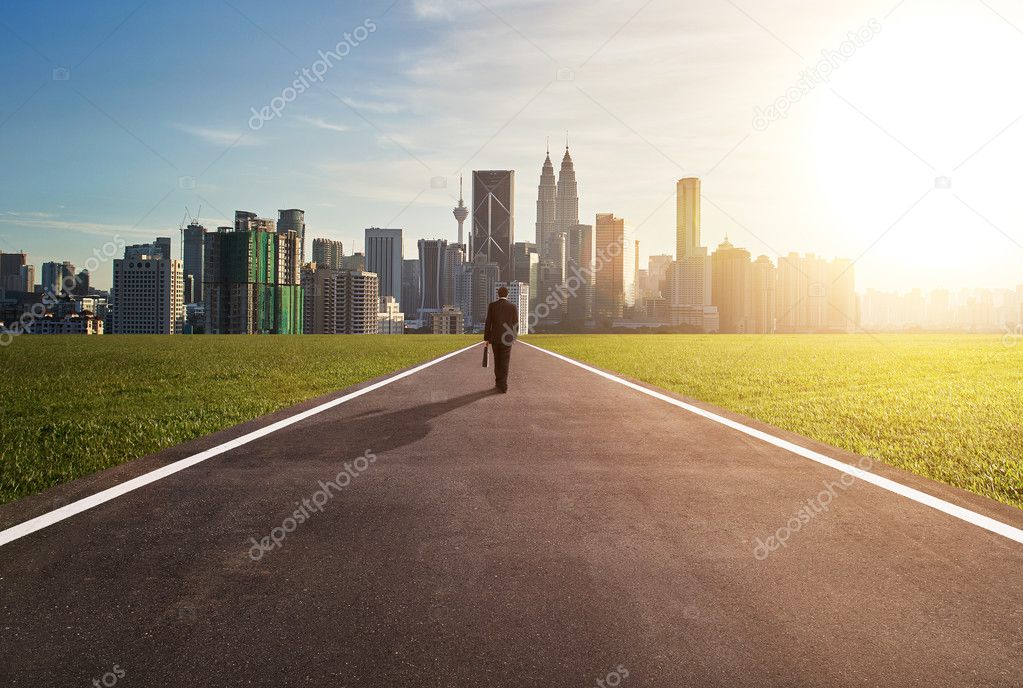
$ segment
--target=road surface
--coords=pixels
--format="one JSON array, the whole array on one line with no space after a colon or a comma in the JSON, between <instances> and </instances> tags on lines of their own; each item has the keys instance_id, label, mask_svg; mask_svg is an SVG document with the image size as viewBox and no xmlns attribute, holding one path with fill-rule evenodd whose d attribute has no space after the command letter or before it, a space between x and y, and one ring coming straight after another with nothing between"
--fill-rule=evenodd
<instances>
[{"instance_id":1,"label":"road surface","mask_svg":"<svg viewBox=\"0 0 1023 688\"><path fill-rule=\"evenodd\" d=\"M23 686L671 686L1011 686L1023 684L1023 544L862 480L842 479L841 472L521 344L513 352L509 394L493 394L492 372L479 368L480 348L467 351L0 546L0 685ZM2 507L0 529L15 525L324 403L320 399ZM877 465L874 472L1015 528L1023 526L1023 511ZM853 465L860 458L737 416L717 413Z\"/></svg>"}]
</instances>

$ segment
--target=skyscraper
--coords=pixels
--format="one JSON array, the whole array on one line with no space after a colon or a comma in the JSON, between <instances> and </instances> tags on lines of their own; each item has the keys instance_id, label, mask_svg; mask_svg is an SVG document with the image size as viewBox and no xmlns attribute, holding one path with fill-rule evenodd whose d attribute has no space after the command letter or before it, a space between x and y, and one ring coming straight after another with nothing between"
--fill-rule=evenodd
<instances>
[{"instance_id":1,"label":"skyscraper","mask_svg":"<svg viewBox=\"0 0 1023 688\"><path fill-rule=\"evenodd\" d=\"M600 268L596 273L595 296L595 317L602 320L621 319L624 315L626 307L634 305L635 289L635 276L634 241L631 235L631 229L626 227L624 219L615 217L612 213L596 214L595 246L596 254L602 261Z\"/></svg>"},{"instance_id":2,"label":"skyscraper","mask_svg":"<svg viewBox=\"0 0 1023 688\"><path fill-rule=\"evenodd\" d=\"M733 246L726 237L711 256L712 286L711 290L712 298L711 303L718 308L720 333L747 333L752 331L752 266L750 253L744 249Z\"/></svg>"},{"instance_id":3,"label":"skyscraper","mask_svg":"<svg viewBox=\"0 0 1023 688\"><path fill-rule=\"evenodd\" d=\"M593 318L594 292L594 234L592 225L577 224L568 228L567 237L567 270L565 280L567 293L566 320L578 325Z\"/></svg>"},{"instance_id":4,"label":"skyscraper","mask_svg":"<svg viewBox=\"0 0 1023 688\"><path fill-rule=\"evenodd\" d=\"M203 264L203 257L206 229L196 221L192 221L183 231L183 242L182 253L185 279L187 286L188 278L192 277L191 290L186 286L184 298L186 304L202 302Z\"/></svg>"},{"instance_id":5,"label":"skyscraper","mask_svg":"<svg viewBox=\"0 0 1023 688\"><path fill-rule=\"evenodd\" d=\"M306 228L304 210L298 209L286 209L278 211L277 231L283 233L293 231L297 233L299 237L299 249L300 265L305 263L304 243Z\"/></svg>"},{"instance_id":6,"label":"skyscraper","mask_svg":"<svg viewBox=\"0 0 1023 688\"><path fill-rule=\"evenodd\" d=\"M328 267L336 270L342 268L343 250L342 242L323 238L314 238L312 242L312 261L319 266Z\"/></svg>"},{"instance_id":7,"label":"skyscraper","mask_svg":"<svg viewBox=\"0 0 1023 688\"><path fill-rule=\"evenodd\" d=\"M446 246L444 254L444 262L442 280L442 305L453 305L455 302L455 277L465 263L466 255L463 245L451 243Z\"/></svg>"},{"instance_id":8,"label":"skyscraper","mask_svg":"<svg viewBox=\"0 0 1023 688\"><path fill-rule=\"evenodd\" d=\"M41 286L44 294L48 294L59 295L61 291L62 271L62 264L57 262L49 261L41 264ZM127 258L127 251L125 255Z\"/></svg>"},{"instance_id":9,"label":"skyscraper","mask_svg":"<svg viewBox=\"0 0 1023 688\"><path fill-rule=\"evenodd\" d=\"M240 229L222 228L206 234L204 250L204 298L207 334L302 334L304 303L301 284L299 236L295 231L277 232L271 219L268 224L235 223ZM265 229L244 229L251 226L263 226Z\"/></svg>"},{"instance_id":10,"label":"skyscraper","mask_svg":"<svg viewBox=\"0 0 1023 688\"><path fill-rule=\"evenodd\" d=\"M445 305L451 305L451 301L445 302L446 295L445 284L447 241L442 239L422 239L418 241L420 285L419 286L420 301L416 308L426 311L437 311Z\"/></svg>"},{"instance_id":11,"label":"skyscraper","mask_svg":"<svg viewBox=\"0 0 1023 688\"><path fill-rule=\"evenodd\" d=\"M126 251L125 257L113 260L113 281L111 293L111 333L116 334L181 334L185 317L183 297L183 266L181 260L173 260L161 253L154 251L152 255Z\"/></svg>"},{"instance_id":12,"label":"skyscraper","mask_svg":"<svg viewBox=\"0 0 1023 688\"><path fill-rule=\"evenodd\" d=\"M399 228L386 229L373 227L365 229L366 265L366 270L377 274L380 296L393 296L396 300L401 298L401 286L403 251L403 230ZM406 307L399 302L402 308Z\"/></svg>"},{"instance_id":13,"label":"skyscraper","mask_svg":"<svg viewBox=\"0 0 1023 688\"><path fill-rule=\"evenodd\" d=\"M311 263L302 267L302 283L305 315L303 327L306 334L376 334L379 330L378 309L380 305L376 275L368 272L339 270Z\"/></svg>"},{"instance_id":14,"label":"skyscraper","mask_svg":"<svg viewBox=\"0 0 1023 688\"><path fill-rule=\"evenodd\" d=\"M752 333L761 334L769 334L775 332L776 302L776 268L768 256L762 254L753 262L751 270L751 291Z\"/></svg>"},{"instance_id":15,"label":"skyscraper","mask_svg":"<svg viewBox=\"0 0 1023 688\"><path fill-rule=\"evenodd\" d=\"M577 181L573 161L570 155L567 142L557 182L556 223L555 231L559 234L566 235L571 228L579 224L579 205Z\"/></svg>"},{"instance_id":16,"label":"skyscraper","mask_svg":"<svg viewBox=\"0 0 1023 688\"><path fill-rule=\"evenodd\" d=\"M464 205L463 192L463 181L460 175L460 186L459 203L457 207L453 209L453 214L458 224L457 243L465 247L463 225L468 216L469 212L468 208Z\"/></svg>"},{"instance_id":17,"label":"skyscraper","mask_svg":"<svg viewBox=\"0 0 1023 688\"><path fill-rule=\"evenodd\" d=\"M28 293L34 292L35 284L35 265L27 264L20 267L20 274L22 285L21 291Z\"/></svg>"},{"instance_id":18,"label":"skyscraper","mask_svg":"<svg viewBox=\"0 0 1023 688\"><path fill-rule=\"evenodd\" d=\"M466 328L478 331L483 328L494 285L500 281L499 273L500 269L497 263L487 261L481 253L470 263L466 264L456 277L456 304L464 315Z\"/></svg>"},{"instance_id":19,"label":"skyscraper","mask_svg":"<svg viewBox=\"0 0 1023 688\"><path fill-rule=\"evenodd\" d=\"M21 268L27 264L27 256L24 252L14 253L4 253L0 252L0 292L5 291L22 291L21 287L23 283L21 272Z\"/></svg>"},{"instance_id":20,"label":"skyscraper","mask_svg":"<svg viewBox=\"0 0 1023 688\"><path fill-rule=\"evenodd\" d=\"M473 228L469 253L473 262L482 257L484 262L496 263L502 275L513 275L511 248L514 241L514 170L509 170L473 171Z\"/></svg>"},{"instance_id":21,"label":"skyscraper","mask_svg":"<svg viewBox=\"0 0 1023 688\"><path fill-rule=\"evenodd\" d=\"M696 178L684 178L677 181L676 192L676 243L676 260L680 260L695 254L696 248L700 246L700 180Z\"/></svg>"},{"instance_id":22,"label":"skyscraper","mask_svg":"<svg viewBox=\"0 0 1023 688\"><path fill-rule=\"evenodd\" d=\"M490 301L494 301L498 299L497 291L500 287L504 287L508 289L507 300L517 306L518 316L517 335L522 336L528 334L529 324L529 305L530 297L528 284L516 281L506 282L503 281L494 283Z\"/></svg>"},{"instance_id":23,"label":"skyscraper","mask_svg":"<svg viewBox=\"0 0 1023 688\"><path fill-rule=\"evenodd\" d=\"M554 255L556 248L554 241L556 234L556 219L558 190L552 162L548 151L542 167L538 192L536 219L536 243L539 248L540 260L556 262L561 259Z\"/></svg>"},{"instance_id":24,"label":"skyscraper","mask_svg":"<svg viewBox=\"0 0 1023 688\"><path fill-rule=\"evenodd\" d=\"M405 304L403 308L406 319L413 320L418 319L418 310L420 306L420 261L416 259L404 259L402 275L402 296L398 304Z\"/></svg>"}]
</instances>

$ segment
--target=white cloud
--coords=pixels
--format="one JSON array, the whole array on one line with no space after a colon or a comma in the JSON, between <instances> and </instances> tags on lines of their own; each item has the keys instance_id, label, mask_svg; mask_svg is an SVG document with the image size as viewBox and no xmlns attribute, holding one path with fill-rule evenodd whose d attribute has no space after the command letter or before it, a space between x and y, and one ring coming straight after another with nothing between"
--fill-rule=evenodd
<instances>
[{"instance_id":1,"label":"white cloud","mask_svg":"<svg viewBox=\"0 0 1023 688\"><path fill-rule=\"evenodd\" d=\"M316 128L338 132L344 132L351 131L353 128L346 125L333 123L317 117L300 116L298 119Z\"/></svg>"},{"instance_id":2,"label":"white cloud","mask_svg":"<svg viewBox=\"0 0 1023 688\"><path fill-rule=\"evenodd\" d=\"M222 129L176 124L175 128L198 138L208 143L223 147L254 146L259 145L259 141L253 137L252 132Z\"/></svg>"},{"instance_id":3,"label":"white cloud","mask_svg":"<svg viewBox=\"0 0 1023 688\"><path fill-rule=\"evenodd\" d=\"M359 100L347 97L343 97L343 102L355 109L361 111L366 111L378 114L395 114L407 109L398 103L383 101L363 100Z\"/></svg>"}]
</instances>

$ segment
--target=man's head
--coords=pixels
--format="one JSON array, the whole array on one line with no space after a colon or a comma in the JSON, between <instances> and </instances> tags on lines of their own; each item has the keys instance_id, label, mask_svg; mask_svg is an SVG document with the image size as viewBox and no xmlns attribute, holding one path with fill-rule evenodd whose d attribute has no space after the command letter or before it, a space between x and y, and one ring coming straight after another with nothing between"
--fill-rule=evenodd
<instances>
[{"instance_id":1,"label":"man's head","mask_svg":"<svg viewBox=\"0 0 1023 688\"><path fill-rule=\"evenodd\" d=\"M498 288L497 292L498 298L507 298L509 292L506 287L503 286Z\"/></svg>"}]
</instances>

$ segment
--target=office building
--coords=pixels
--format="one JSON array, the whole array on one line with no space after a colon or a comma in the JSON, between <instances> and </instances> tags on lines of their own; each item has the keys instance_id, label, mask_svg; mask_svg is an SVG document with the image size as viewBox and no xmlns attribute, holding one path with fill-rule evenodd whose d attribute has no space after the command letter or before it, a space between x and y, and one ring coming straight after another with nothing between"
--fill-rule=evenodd
<instances>
[{"instance_id":1,"label":"office building","mask_svg":"<svg viewBox=\"0 0 1023 688\"><path fill-rule=\"evenodd\" d=\"M279 233L296 232L299 238L299 265L305 265L305 241L306 225L305 221L304 210L298 209L286 209L282 210L278 210L277 230Z\"/></svg>"},{"instance_id":2,"label":"office building","mask_svg":"<svg viewBox=\"0 0 1023 688\"><path fill-rule=\"evenodd\" d=\"M752 268L751 255L747 250L733 246L726 237L711 256L711 272L712 276L711 295L711 304L718 308L720 332L744 334L753 331L752 314Z\"/></svg>"},{"instance_id":3,"label":"office building","mask_svg":"<svg viewBox=\"0 0 1023 688\"><path fill-rule=\"evenodd\" d=\"M536 208L535 241L539 249L540 261L560 264L562 258L560 254L558 244L555 240L557 233L556 215L558 190L552 162L548 151L542 166Z\"/></svg>"},{"instance_id":4,"label":"office building","mask_svg":"<svg viewBox=\"0 0 1023 688\"><path fill-rule=\"evenodd\" d=\"M301 284L299 235L293 231L280 233L271 228L273 221L262 223L243 218L242 222L236 222L236 229L224 228L206 234L204 250L204 292L206 317L205 331L209 334L299 334L304 331L303 318L304 303ZM252 225L264 229L243 229Z\"/></svg>"},{"instance_id":5,"label":"office building","mask_svg":"<svg viewBox=\"0 0 1023 688\"><path fill-rule=\"evenodd\" d=\"M186 286L185 291L185 304L202 302L203 264L203 253L207 228L194 221L183 229L183 236L182 256Z\"/></svg>"},{"instance_id":6,"label":"office building","mask_svg":"<svg viewBox=\"0 0 1023 688\"><path fill-rule=\"evenodd\" d=\"M701 185L699 178L683 178L677 182L676 189L676 261L696 254L696 249L700 246Z\"/></svg>"},{"instance_id":7,"label":"office building","mask_svg":"<svg viewBox=\"0 0 1023 688\"><path fill-rule=\"evenodd\" d=\"M446 288L446 275L447 241L442 239L421 239L418 243L419 258L418 262L420 279L419 290L420 300L418 304L418 310L425 311L433 311L438 310L445 305L453 305L453 301L447 297Z\"/></svg>"},{"instance_id":8,"label":"office building","mask_svg":"<svg viewBox=\"0 0 1023 688\"><path fill-rule=\"evenodd\" d=\"M513 170L473 171L472 235L470 239L469 256L471 261L475 261L479 258L485 263L495 263L503 275L513 275L511 248L514 241L514 182L515 176Z\"/></svg>"},{"instance_id":9,"label":"office building","mask_svg":"<svg viewBox=\"0 0 1023 688\"><path fill-rule=\"evenodd\" d=\"M768 256L761 255L753 263L751 269L751 316L752 326L750 332L758 334L770 334L775 332L776 308L776 292L777 270Z\"/></svg>"},{"instance_id":10,"label":"office building","mask_svg":"<svg viewBox=\"0 0 1023 688\"><path fill-rule=\"evenodd\" d=\"M30 264L22 265L19 272L21 286L20 291L22 292L32 294L35 290L35 266Z\"/></svg>"},{"instance_id":11,"label":"office building","mask_svg":"<svg viewBox=\"0 0 1023 688\"><path fill-rule=\"evenodd\" d=\"M181 334L184 323L183 265L181 260L172 260L161 252L154 251L154 255L126 251L125 257L113 260L113 278L110 307L110 331L114 334Z\"/></svg>"},{"instance_id":12,"label":"office building","mask_svg":"<svg viewBox=\"0 0 1023 688\"><path fill-rule=\"evenodd\" d=\"M635 304L635 276L634 240L631 235L631 229L626 226L624 219L615 217L611 212L596 215L595 243L596 267L594 317L600 320L613 320L623 318L627 309Z\"/></svg>"},{"instance_id":13,"label":"office building","mask_svg":"<svg viewBox=\"0 0 1023 688\"><path fill-rule=\"evenodd\" d=\"M455 302L455 278L465 262L466 253L464 246L457 244L448 244L445 249L444 254L444 270L442 278L442 305L453 305Z\"/></svg>"},{"instance_id":14,"label":"office building","mask_svg":"<svg viewBox=\"0 0 1023 688\"><path fill-rule=\"evenodd\" d=\"M265 218L259 218L257 214L249 211L236 211L234 227L235 231L249 231L276 232L276 220Z\"/></svg>"},{"instance_id":15,"label":"office building","mask_svg":"<svg viewBox=\"0 0 1023 688\"><path fill-rule=\"evenodd\" d=\"M393 296L396 300L401 298L401 287L403 252L403 230L399 228L390 229L376 228L366 228L365 233L365 245L366 249L365 270L374 273L378 276L380 296Z\"/></svg>"},{"instance_id":16,"label":"office building","mask_svg":"<svg viewBox=\"0 0 1023 688\"><path fill-rule=\"evenodd\" d=\"M349 256L343 256L341 262L341 266L343 270L357 272L366 270L366 262L365 255L360 252L356 252Z\"/></svg>"},{"instance_id":17,"label":"office building","mask_svg":"<svg viewBox=\"0 0 1023 688\"><path fill-rule=\"evenodd\" d=\"M402 271L402 295L398 305L405 304L402 309L408 319L415 320L419 318L418 312L421 303L420 288L420 259L404 259Z\"/></svg>"},{"instance_id":18,"label":"office building","mask_svg":"<svg viewBox=\"0 0 1023 688\"><path fill-rule=\"evenodd\" d=\"M22 268L27 265L27 256L24 252L14 253L4 253L0 252L0 292L16 292L27 291L21 288L24 286L24 278L22 274Z\"/></svg>"},{"instance_id":19,"label":"office building","mask_svg":"<svg viewBox=\"0 0 1023 688\"><path fill-rule=\"evenodd\" d=\"M405 319L398 302L392 297L382 297L380 301L380 309L378 313L378 333L382 334L397 335L404 334L404 325Z\"/></svg>"},{"instance_id":20,"label":"office building","mask_svg":"<svg viewBox=\"0 0 1023 688\"><path fill-rule=\"evenodd\" d=\"M308 334L376 334L379 330L379 314L380 300L376 275L370 272L338 270L310 262L302 268L303 306L307 324L303 324L303 331Z\"/></svg>"},{"instance_id":21,"label":"office building","mask_svg":"<svg viewBox=\"0 0 1023 688\"><path fill-rule=\"evenodd\" d=\"M327 267L336 270L343 269L343 259L344 255L342 242L323 238L314 238L312 242L312 262L322 267Z\"/></svg>"},{"instance_id":22,"label":"office building","mask_svg":"<svg viewBox=\"0 0 1023 688\"><path fill-rule=\"evenodd\" d=\"M480 253L473 262L466 264L456 277L456 304L464 316L466 329L472 331L481 331L485 323L487 311L494 289L494 285L500 281L500 269L498 263L486 261L484 256Z\"/></svg>"},{"instance_id":23,"label":"office building","mask_svg":"<svg viewBox=\"0 0 1023 688\"><path fill-rule=\"evenodd\" d=\"M578 325L593 319L595 288L594 259L594 233L592 225L577 224L568 228L566 239L567 252L567 270L564 285L566 294L565 321Z\"/></svg>"}]
</instances>

